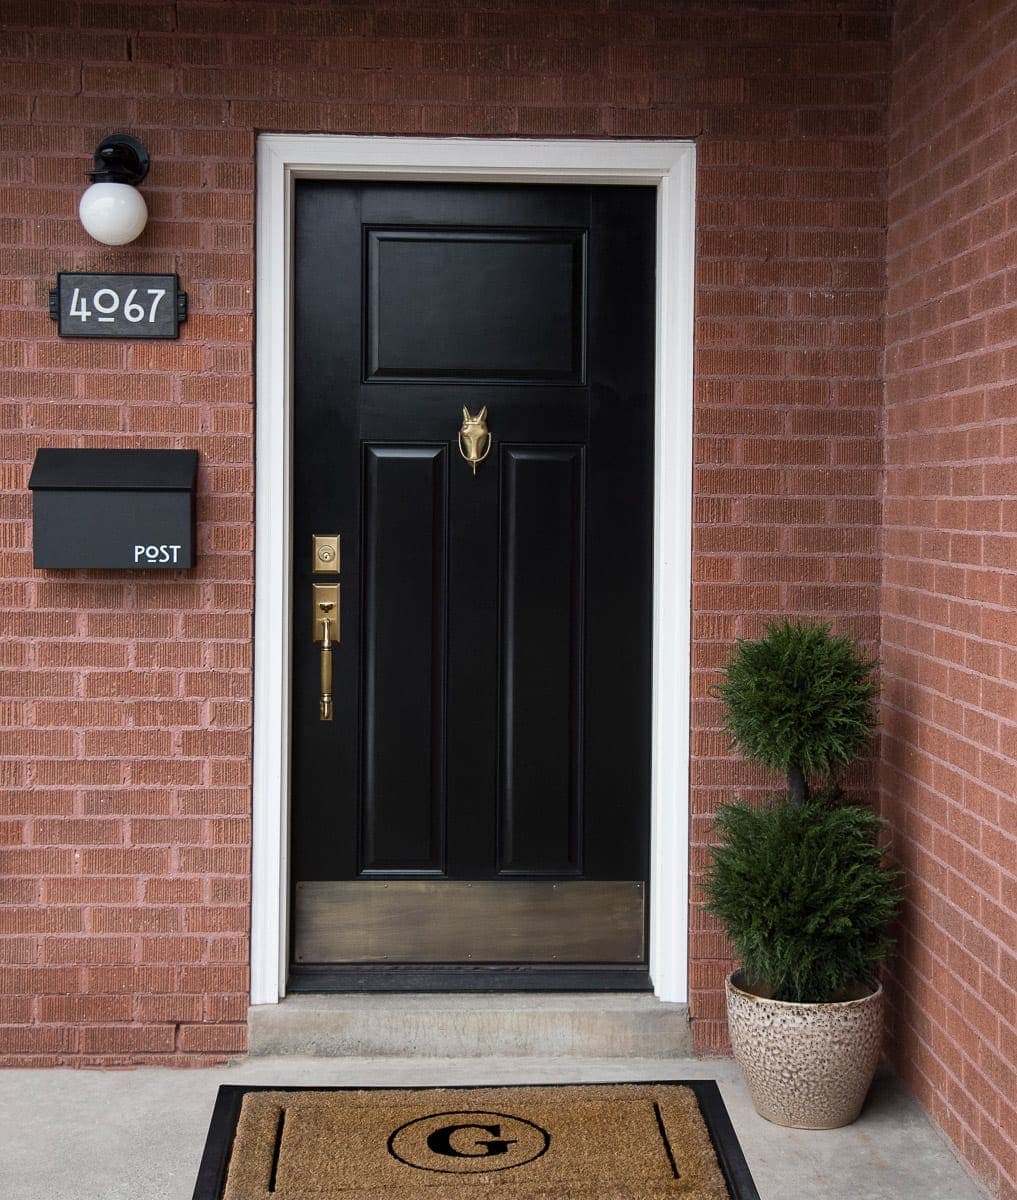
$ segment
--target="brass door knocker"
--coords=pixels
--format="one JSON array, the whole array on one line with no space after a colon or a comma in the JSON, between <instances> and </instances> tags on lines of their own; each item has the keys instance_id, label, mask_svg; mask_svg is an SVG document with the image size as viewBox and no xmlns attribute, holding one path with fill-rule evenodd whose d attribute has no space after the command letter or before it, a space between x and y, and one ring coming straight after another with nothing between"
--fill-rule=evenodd
<instances>
[{"instance_id":1,"label":"brass door knocker","mask_svg":"<svg viewBox=\"0 0 1017 1200\"><path fill-rule=\"evenodd\" d=\"M469 463L475 476L477 465L487 457L491 448L492 439L486 423L487 409L486 404L475 417L463 406L463 422L458 435L459 450L465 461Z\"/></svg>"}]
</instances>

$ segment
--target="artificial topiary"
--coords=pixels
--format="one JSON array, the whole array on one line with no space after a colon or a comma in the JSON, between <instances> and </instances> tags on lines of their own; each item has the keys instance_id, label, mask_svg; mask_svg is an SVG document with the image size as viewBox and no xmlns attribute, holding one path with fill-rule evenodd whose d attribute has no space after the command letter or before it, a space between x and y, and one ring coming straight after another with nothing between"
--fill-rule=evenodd
<instances>
[{"instance_id":1,"label":"artificial topiary","mask_svg":"<svg viewBox=\"0 0 1017 1200\"><path fill-rule=\"evenodd\" d=\"M722 920L749 979L774 999L806 1003L834 1001L849 983L874 983L874 970L893 945L885 931L897 907L897 871L881 867L882 851L876 843L882 823L870 809L856 805L839 806L823 793L798 804L781 795L760 811L738 802L721 806L716 819L721 841L714 849L712 869L706 880L707 910Z\"/></svg>"},{"instance_id":2,"label":"artificial topiary","mask_svg":"<svg viewBox=\"0 0 1017 1200\"><path fill-rule=\"evenodd\" d=\"M726 726L737 749L748 759L787 774L789 796L793 804L805 803L809 795L808 774L829 774L859 757L869 740L878 716L874 699L879 686L873 676L875 663L865 658L849 636L832 634L829 624L784 621L769 626L763 639L739 641L716 694L727 706Z\"/></svg>"}]
</instances>

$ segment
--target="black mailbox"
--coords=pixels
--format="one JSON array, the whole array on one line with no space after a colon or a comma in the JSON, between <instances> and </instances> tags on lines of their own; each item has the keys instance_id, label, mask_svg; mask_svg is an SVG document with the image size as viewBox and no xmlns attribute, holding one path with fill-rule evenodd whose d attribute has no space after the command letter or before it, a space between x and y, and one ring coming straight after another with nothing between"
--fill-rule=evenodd
<instances>
[{"instance_id":1,"label":"black mailbox","mask_svg":"<svg viewBox=\"0 0 1017 1200\"><path fill-rule=\"evenodd\" d=\"M38 450L28 484L33 493L33 561L36 568L179 569L194 566L194 493L198 451L191 450L46 448Z\"/></svg>"}]
</instances>

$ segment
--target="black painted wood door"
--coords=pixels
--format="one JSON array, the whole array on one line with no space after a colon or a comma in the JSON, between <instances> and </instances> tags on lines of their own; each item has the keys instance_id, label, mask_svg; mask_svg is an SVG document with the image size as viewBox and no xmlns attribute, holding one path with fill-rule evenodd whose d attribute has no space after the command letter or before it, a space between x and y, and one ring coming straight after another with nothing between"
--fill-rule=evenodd
<instances>
[{"instance_id":1,"label":"black painted wood door","mask_svg":"<svg viewBox=\"0 0 1017 1200\"><path fill-rule=\"evenodd\" d=\"M618 967L644 982L649 819L655 193L649 188L300 182L295 191L292 832L294 975L347 986L354 963L358 983L437 976L553 980L558 970L618 983ZM319 715L320 647L313 642L311 584L324 578L341 584L341 640L334 650L334 720ZM474 472L460 452L463 413L486 411L490 451ZM312 535L335 533L342 539L338 574L312 576Z\"/></svg>"}]
</instances>

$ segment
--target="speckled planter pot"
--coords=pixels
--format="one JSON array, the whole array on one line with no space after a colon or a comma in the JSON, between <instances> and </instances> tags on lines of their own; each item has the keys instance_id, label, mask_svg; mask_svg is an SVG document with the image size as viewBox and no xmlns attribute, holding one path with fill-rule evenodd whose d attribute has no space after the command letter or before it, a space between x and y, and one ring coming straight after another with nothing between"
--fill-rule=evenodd
<instances>
[{"instance_id":1,"label":"speckled planter pot","mask_svg":"<svg viewBox=\"0 0 1017 1200\"><path fill-rule=\"evenodd\" d=\"M741 1067L756 1111L769 1121L789 1128L830 1129L846 1125L857 1119L879 1060L883 1026L883 988L867 994L860 988L858 998L835 1003L817 1004L788 1003L761 997L748 990L741 971L729 976L726 987L729 1029L735 1057Z\"/></svg>"}]
</instances>

